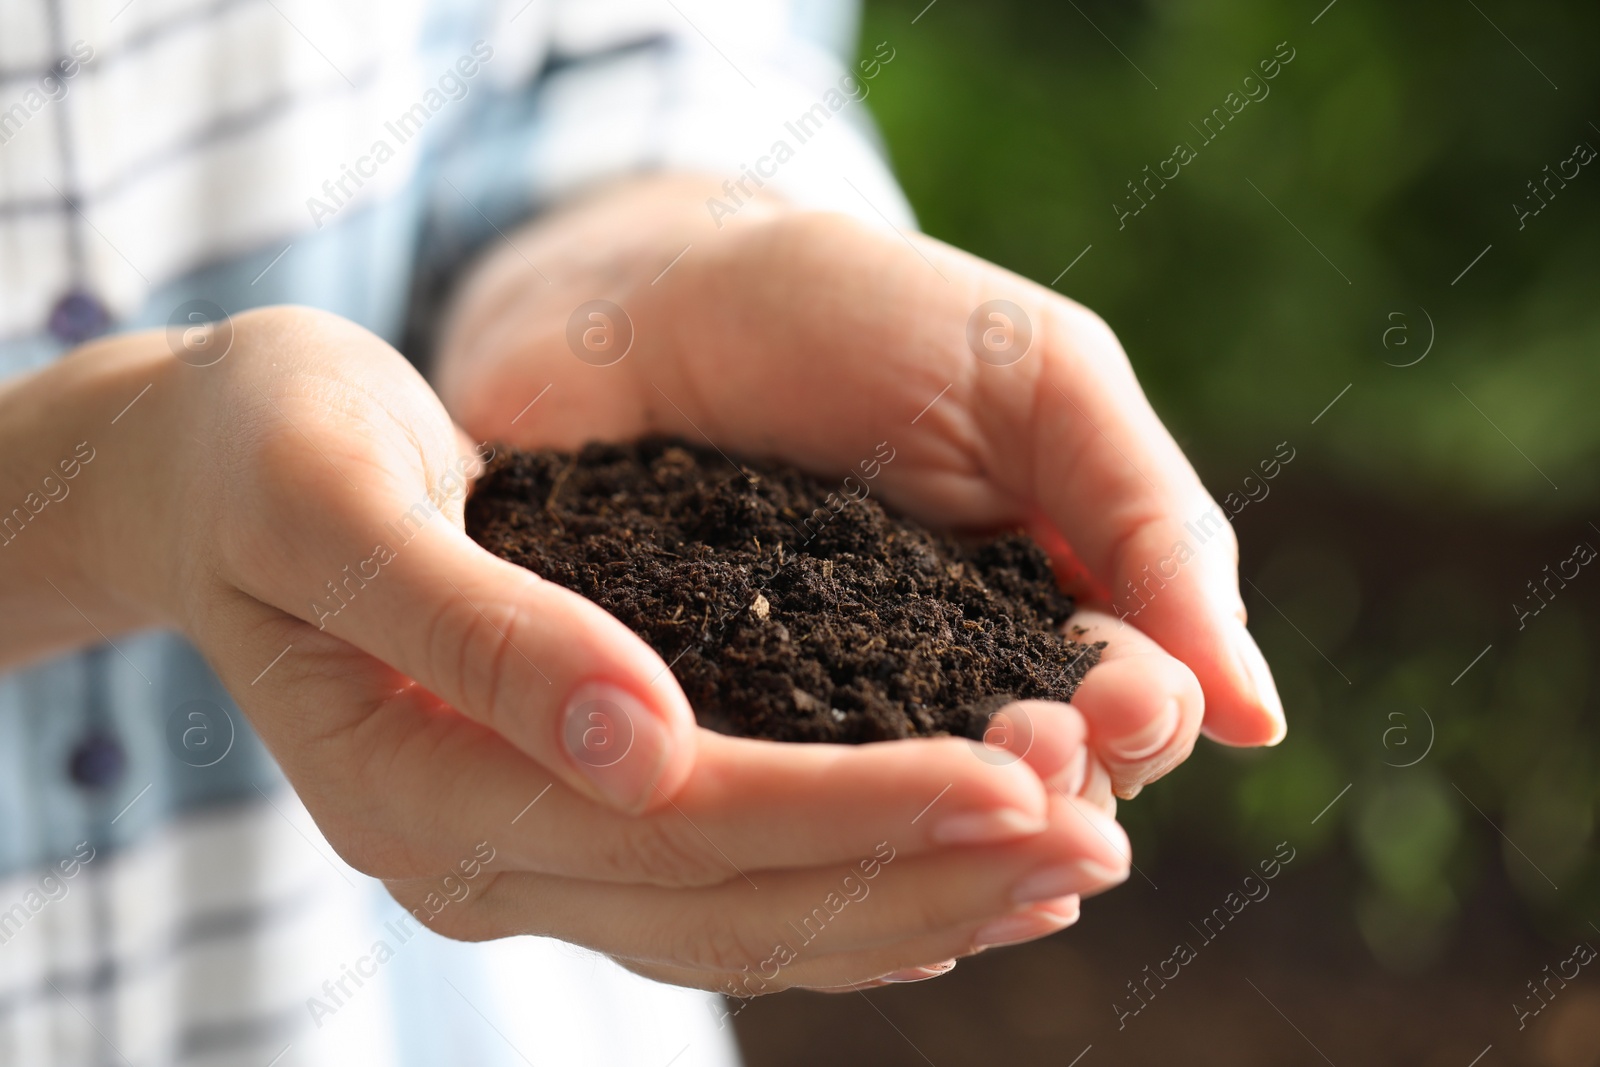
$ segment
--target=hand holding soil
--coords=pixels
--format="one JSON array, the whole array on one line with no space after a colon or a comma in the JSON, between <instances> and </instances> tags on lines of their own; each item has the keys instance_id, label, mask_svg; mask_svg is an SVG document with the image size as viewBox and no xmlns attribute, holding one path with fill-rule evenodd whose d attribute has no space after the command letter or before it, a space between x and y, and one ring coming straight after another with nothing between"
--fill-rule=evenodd
<instances>
[{"instance_id":1,"label":"hand holding soil","mask_svg":"<svg viewBox=\"0 0 1600 1067\"><path fill-rule=\"evenodd\" d=\"M873 498L936 531L1028 531L1083 604L1142 580L1211 502L1146 404L1110 333L1082 308L936 242L753 203L720 231L706 222L697 180L655 179L612 190L517 235L516 253L490 257L460 295L437 368L445 405L395 350L357 326L323 313L272 307L235 317L228 357L201 369L175 360L161 332L123 334L94 344L2 393L19 470L45 469L134 406L92 468L101 488L59 508L58 535L14 544L18 589L42 610L15 614L4 648L18 657L89 638L88 617L109 627L176 626L204 652L339 853L413 907L485 839L497 857L468 899L433 920L440 933L469 940L539 933L593 948L667 982L724 989L773 956L774 938L836 893L842 874L883 855L870 902L847 908L761 988L831 988L927 977L981 947L1037 938L1076 921L1079 899L1127 878L1129 843L1107 811L1187 756L1200 727L1231 744L1278 740L1284 724L1265 666L1241 624L1231 536L1216 536L1146 598L1137 629L1080 606L1064 621L1075 642L1104 648L1083 678L1040 669L1067 601L1044 584L1040 557L1011 540L966 554L917 534L882 554L926 575L930 604L907 608L911 591L845 542L750 597L752 655L774 640L827 638L790 620L804 593L848 595L890 624L881 630L853 606L849 635L900 641L922 624L961 625L960 641L896 646L925 657L896 679L893 658L835 647L798 672L738 675L814 735L838 725L841 740L916 734L881 744L777 744L700 729L666 658L591 599L488 553L463 533L462 490L475 461L451 414L476 438L542 448L673 435L708 453L770 457L827 479L858 469L886 441L896 456L875 478ZM572 309L600 295L627 308L636 337L625 359L602 367L575 358L565 339ZM966 341L972 308L988 299L1012 300L1032 322L1032 348L1003 367L977 357ZM997 745L965 738L1001 694L1026 698L1001 710ZM956 658L976 652L993 661L985 687L960 685ZM817 550L856 530L854 516L816 534ZM861 682L817 673L837 653ZM766 542L749 546L751 568L770 566ZM734 509L766 498L710 495Z\"/></svg>"},{"instance_id":2,"label":"hand holding soil","mask_svg":"<svg viewBox=\"0 0 1600 1067\"><path fill-rule=\"evenodd\" d=\"M1023 534L966 544L932 534L864 496L835 511L828 506L832 487L791 467L725 458L682 442L655 440L632 446L588 446L579 455L552 451L498 456L475 488L466 513L468 533L486 548L596 602L646 640L667 662L703 725L730 735L789 741L860 743L920 736L956 735L1026 751L1032 732L1019 716L1017 739L990 729L991 714L1022 698L1067 702L1104 647L1063 639L1060 629L1072 612L1072 599L1058 591L1047 557ZM616 742L597 730L595 744Z\"/></svg>"},{"instance_id":3,"label":"hand holding soil","mask_svg":"<svg viewBox=\"0 0 1600 1067\"><path fill-rule=\"evenodd\" d=\"M721 930L742 916L781 928L764 887L776 871L827 870L909 833L927 850L927 872L894 868L925 920L915 932L868 908L829 959L813 956L786 967L778 984L837 985L862 981L867 958L913 968L963 954L973 943L1036 938L1072 921L1076 893L1096 891L1127 875L1125 837L1074 796L1130 796L1186 757L1200 729L1229 744L1273 744L1284 735L1283 715L1268 669L1244 627L1231 528L1215 536L1158 579L1150 571L1214 504L1146 402L1111 332L1081 306L935 241L753 202L721 230L707 225L702 204L713 183L666 177L621 186L519 233L470 280L444 339L438 377L445 401L473 438L573 450L589 442L670 435L731 455L776 457L829 480L854 470L886 440L897 456L876 481L875 497L937 530L1028 530L1087 604L1067 621L1079 641L1106 646L1068 705L1036 699L1020 705L1035 729L1023 760L989 764L949 736L854 748L771 744L677 729L688 703L662 658L635 637L642 668L599 697L634 739L627 759L590 773L616 797L686 816L723 855ZM1031 322L1031 349L1005 366L978 357L968 343L968 318L990 299L1012 300ZM622 308L630 341L620 360L577 359L567 340L572 310L600 297ZM1105 611L1131 587L1144 590L1138 630ZM958 795L992 797L1010 795L1012 807L961 799L937 833L922 829ZM699 985L705 975L635 958L642 972ZM508 653L499 662L523 692L538 688L538 677ZM1006 906L1051 881L1060 904ZM1040 881L995 859L1030 850ZM935 866L971 881L940 904L951 883L924 878ZM817 723L838 705L799 686ZM576 637L553 633L542 647L554 655ZM651 726L671 721L670 741Z\"/></svg>"},{"instance_id":4,"label":"hand holding soil","mask_svg":"<svg viewBox=\"0 0 1600 1067\"><path fill-rule=\"evenodd\" d=\"M723 989L770 955L777 932L836 892L845 871L893 857L873 882L872 903L843 914L766 988L854 984L1064 926L1076 916L1077 895L1125 878L1126 838L1094 805L1048 791L1040 776L1071 776L1085 727L1070 708L1044 706L1028 761L983 762L971 741L945 736L870 746L777 745L700 731L665 662L598 605L483 551L461 529L465 478L475 463L436 397L406 361L379 338L326 313L279 307L235 316L229 357L201 370L174 360L160 331L103 340L0 394L20 470L56 462L142 394L116 442L94 457L97 492L72 497L54 536L17 541L16 572L42 610L2 646L9 655L79 638L89 616L124 629L163 624L181 628L208 657L336 850L447 936L474 940L535 933L585 945L676 983ZM442 910L425 905L443 875L486 843L494 852L467 898ZM585 743L596 706L622 709L635 734L624 759L614 762Z\"/></svg>"}]
</instances>

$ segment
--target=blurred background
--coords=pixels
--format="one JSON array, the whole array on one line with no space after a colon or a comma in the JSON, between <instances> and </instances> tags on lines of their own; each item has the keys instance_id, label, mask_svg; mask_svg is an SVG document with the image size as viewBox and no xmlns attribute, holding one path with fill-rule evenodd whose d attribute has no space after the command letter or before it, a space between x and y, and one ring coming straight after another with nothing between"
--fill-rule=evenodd
<instances>
[{"instance_id":1,"label":"blurred background","mask_svg":"<svg viewBox=\"0 0 1600 1067\"><path fill-rule=\"evenodd\" d=\"M870 0L862 25L863 56L887 40L897 53L867 100L924 230L1079 300L1105 317L1122 339L1152 401L1219 500L1233 499L1252 627L1275 670L1292 726L1281 748L1243 754L1206 744L1187 765L1121 809L1140 869L1123 888L1086 904L1080 925L1036 945L990 952L930 984L840 996L792 994L751 1003L737 1020L752 1067L825 1063L958 1064L1371 1064L1590 1067L1600 1063L1600 967L1583 965L1582 941L1600 948L1600 868L1592 847L1598 786L1595 653L1600 641L1600 511L1600 167L1591 163L1600 144L1600 10L1593 4L1514 5L1500 0L1381 5L1352 0L1127 3L1110 0ZM1263 899L1203 924L1284 841L1294 854ZM1151 976L1185 939L1195 955L1165 984Z\"/></svg>"}]
</instances>

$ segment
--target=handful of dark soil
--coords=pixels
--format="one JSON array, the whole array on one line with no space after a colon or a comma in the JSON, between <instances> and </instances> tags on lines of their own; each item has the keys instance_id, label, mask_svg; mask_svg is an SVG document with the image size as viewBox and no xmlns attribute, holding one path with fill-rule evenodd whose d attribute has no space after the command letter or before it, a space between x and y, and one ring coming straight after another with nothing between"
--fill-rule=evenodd
<instances>
[{"instance_id":1,"label":"handful of dark soil","mask_svg":"<svg viewBox=\"0 0 1600 1067\"><path fill-rule=\"evenodd\" d=\"M1069 699L1102 647L1074 642L1059 633L1074 603L1057 588L1047 557L1029 538L1016 533L970 546L885 511L859 474L841 487L783 465L743 462L737 471L721 454L672 441L652 440L633 445L589 445L576 455L553 451L501 453L476 486L466 506L467 532L490 551L594 600L641 636L669 663L703 725L725 733L787 741L856 743L945 733L981 740L989 714L1014 698Z\"/></svg>"}]
</instances>

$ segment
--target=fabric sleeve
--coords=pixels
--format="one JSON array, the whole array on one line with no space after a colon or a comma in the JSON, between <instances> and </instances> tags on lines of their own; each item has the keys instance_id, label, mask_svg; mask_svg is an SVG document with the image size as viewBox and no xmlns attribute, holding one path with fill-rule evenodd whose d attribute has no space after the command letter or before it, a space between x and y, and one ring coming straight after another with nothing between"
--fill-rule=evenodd
<instances>
[{"instance_id":1,"label":"fabric sleeve","mask_svg":"<svg viewBox=\"0 0 1600 1067\"><path fill-rule=\"evenodd\" d=\"M726 177L725 195L707 206L712 217L737 208L762 185L807 208L848 213L875 225L915 226L913 213L889 170L866 104L881 79L893 78L894 42L869 45L860 61L852 57L857 17L855 0L555 0L528 8L526 34L544 43L543 65L524 76L515 61L494 63L500 75L527 79L519 86L502 85L493 112L483 117L470 144L460 145L445 165L451 182L490 218L524 214L511 202L521 197L536 208L611 178L647 171L698 171Z\"/></svg>"}]
</instances>

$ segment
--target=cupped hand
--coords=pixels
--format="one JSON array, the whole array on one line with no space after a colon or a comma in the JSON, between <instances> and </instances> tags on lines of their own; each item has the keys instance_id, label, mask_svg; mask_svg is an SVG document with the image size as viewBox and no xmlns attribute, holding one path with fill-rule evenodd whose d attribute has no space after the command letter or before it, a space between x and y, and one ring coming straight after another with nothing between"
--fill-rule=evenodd
<instances>
[{"instance_id":1,"label":"cupped hand","mask_svg":"<svg viewBox=\"0 0 1600 1067\"><path fill-rule=\"evenodd\" d=\"M105 450L96 467L115 496L79 557L86 572L71 589L97 589L128 616L180 627L204 653L272 752L329 841L354 868L384 880L398 900L439 932L466 940L537 933L592 947L667 981L754 994L793 985L840 987L921 974L920 966L1059 929L1076 917L1077 898L1126 878L1129 846L1118 825L1077 793L1087 725L1072 708L1039 709L1041 743L1015 754L948 737L857 748L766 744L700 731L666 663L594 603L484 552L462 530L462 499L478 460L425 382L393 348L352 324L318 312L278 307L236 316L227 355L205 367L173 359L160 333L104 341L62 364L58 375L109 374L105 418L148 383L121 420L127 443Z\"/></svg>"},{"instance_id":2,"label":"cupped hand","mask_svg":"<svg viewBox=\"0 0 1600 1067\"><path fill-rule=\"evenodd\" d=\"M1130 796L1187 756L1200 730L1229 745L1275 744L1287 729L1271 674L1244 624L1234 532L1150 407L1114 334L1097 316L1055 293L925 236L755 200L717 224L704 205L725 192L695 178L654 178L612 189L522 233L491 255L465 290L446 336L438 376L445 401L471 433L532 447L671 432L730 453L778 456L840 481L840 499L874 494L934 525L970 529L1027 526L1051 554L1064 581L1088 607L1068 625L1107 649L1072 701L1090 726L1089 794Z\"/></svg>"}]
</instances>

